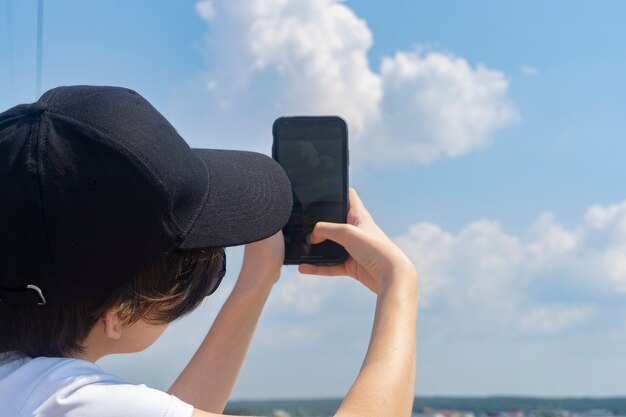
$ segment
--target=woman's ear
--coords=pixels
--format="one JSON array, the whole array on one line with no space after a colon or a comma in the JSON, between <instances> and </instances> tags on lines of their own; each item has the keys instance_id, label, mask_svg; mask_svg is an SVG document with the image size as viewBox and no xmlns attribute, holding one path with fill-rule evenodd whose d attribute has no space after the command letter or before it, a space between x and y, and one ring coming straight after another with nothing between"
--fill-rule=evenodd
<instances>
[{"instance_id":1,"label":"woman's ear","mask_svg":"<svg viewBox=\"0 0 626 417\"><path fill-rule=\"evenodd\" d=\"M102 318L103 323L105 336L112 339L120 339L122 335L123 328L123 324L119 316L119 305L114 305L106 312Z\"/></svg>"}]
</instances>

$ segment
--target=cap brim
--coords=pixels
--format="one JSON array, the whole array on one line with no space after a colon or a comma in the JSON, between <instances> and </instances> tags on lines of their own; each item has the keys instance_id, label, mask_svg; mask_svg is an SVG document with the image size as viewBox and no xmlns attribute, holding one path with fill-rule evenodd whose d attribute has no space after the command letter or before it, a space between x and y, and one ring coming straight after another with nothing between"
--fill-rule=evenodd
<instances>
[{"instance_id":1,"label":"cap brim","mask_svg":"<svg viewBox=\"0 0 626 417\"><path fill-rule=\"evenodd\" d=\"M209 194L204 206L179 248L186 249L234 246L261 240L274 234L283 228L290 216L292 208L292 194L290 182L283 168L271 158L263 154L245 151L202 149L192 149L206 164L209 175Z\"/></svg>"}]
</instances>

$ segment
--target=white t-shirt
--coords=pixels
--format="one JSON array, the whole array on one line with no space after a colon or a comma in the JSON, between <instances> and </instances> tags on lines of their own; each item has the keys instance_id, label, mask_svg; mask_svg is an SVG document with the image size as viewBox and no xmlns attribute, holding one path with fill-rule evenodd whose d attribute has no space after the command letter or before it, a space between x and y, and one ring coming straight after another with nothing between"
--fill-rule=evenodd
<instances>
[{"instance_id":1,"label":"white t-shirt","mask_svg":"<svg viewBox=\"0 0 626 417\"><path fill-rule=\"evenodd\" d=\"M83 417L87 416L92 417L190 417L193 412L193 406L182 401L176 397L146 386L127 383L115 376L106 373L97 365L88 361L76 359L40 357L34 358L13 357L0 361L0 415L4 417Z\"/></svg>"}]
</instances>

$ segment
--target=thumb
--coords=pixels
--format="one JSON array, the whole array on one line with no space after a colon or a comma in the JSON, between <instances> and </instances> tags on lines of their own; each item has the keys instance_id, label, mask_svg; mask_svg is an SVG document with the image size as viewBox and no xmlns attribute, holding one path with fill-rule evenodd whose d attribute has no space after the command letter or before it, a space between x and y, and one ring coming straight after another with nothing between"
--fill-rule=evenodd
<instances>
[{"instance_id":1,"label":"thumb","mask_svg":"<svg viewBox=\"0 0 626 417\"><path fill-rule=\"evenodd\" d=\"M317 222L314 227L310 237L311 243L317 244L327 240L331 240L345 247L347 246L356 233L356 229L353 225L341 223Z\"/></svg>"}]
</instances>

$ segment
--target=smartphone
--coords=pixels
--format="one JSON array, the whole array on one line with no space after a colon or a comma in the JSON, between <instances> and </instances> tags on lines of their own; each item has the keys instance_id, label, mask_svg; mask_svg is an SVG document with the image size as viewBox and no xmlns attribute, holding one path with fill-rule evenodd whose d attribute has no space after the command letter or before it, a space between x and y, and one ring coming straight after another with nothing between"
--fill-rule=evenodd
<instances>
[{"instance_id":1,"label":"smartphone","mask_svg":"<svg viewBox=\"0 0 626 417\"><path fill-rule=\"evenodd\" d=\"M345 261L349 255L342 246L329 240L316 244L310 244L309 236L315 224L319 221L345 223L348 210L348 134L346 122L338 116L297 116L278 118L273 125L273 139L272 156L285 170L291 182L293 195L293 206L290 218L283 230L285 245L285 257L284 264L310 263L315 264L339 264Z\"/></svg>"}]
</instances>

